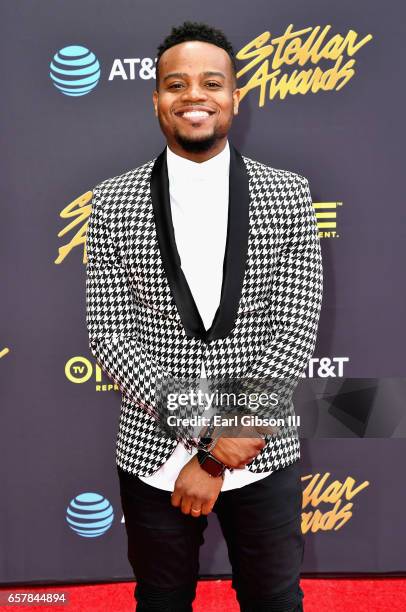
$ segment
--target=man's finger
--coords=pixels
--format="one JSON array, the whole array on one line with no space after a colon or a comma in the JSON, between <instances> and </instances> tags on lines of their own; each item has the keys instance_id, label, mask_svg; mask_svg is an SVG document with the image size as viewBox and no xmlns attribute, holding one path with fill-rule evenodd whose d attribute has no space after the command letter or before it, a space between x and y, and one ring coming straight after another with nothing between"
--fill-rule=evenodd
<instances>
[{"instance_id":1,"label":"man's finger","mask_svg":"<svg viewBox=\"0 0 406 612\"><path fill-rule=\"evenodd\" d=\"M181 495L175 491L172 493L171 498L171 504L176 507L179 507L181 502Z\"/></svg>"},{"instance_id":2,"label":"man's finger","mask_svg":"<svg viewBox=\"0 0 406 612\"><path fill-rule=\"evenodd\" d=\"M203 504L201 508L201 514L204 515L208 515L212 510L214 505L213 502L207 502Z\"/></svg>"},{"instance_id":3,"label":"man's finger","mask_svg":"<svg viewBox=\"0 0 406 612\"><path fill-rule=\"evenodd\" d=\"M181 502L181 511L185 514L190 514L191 507L192 505L192 501L190 497L184 496L183 495Z\"/></svg>"},{"instance_id":4,"label":"man's finger","mask_svg":"<svg viewBox=\"0 0 406 612\"><path fill-rule=\"evenodd\" d=\"M197 518L202 515L202 505L200 501L196 500L192 500L190 512L191 516Z\"/></svg>"}]
</instances>

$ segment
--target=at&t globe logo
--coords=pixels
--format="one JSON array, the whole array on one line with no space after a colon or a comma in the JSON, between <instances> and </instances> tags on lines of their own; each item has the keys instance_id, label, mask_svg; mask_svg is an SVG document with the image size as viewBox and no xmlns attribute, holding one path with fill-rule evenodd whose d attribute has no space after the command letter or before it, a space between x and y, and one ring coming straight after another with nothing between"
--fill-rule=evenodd
<instances>
[{"instance_id":1,"label":"at&t globe logo","mask_svg":"<svg viewBox=\"0 0 406 612\"><path fill-rule=\"evenodd\" d=\"M100 64L95 54L85 47L77 45L71 45L65 47L55 54L50 64L50 76L56 88L66 95L75 97L85 95L91 91L98 84L100 77Z\"/></svg>"},{"instance_id":2,"label":"at&t globe logo","mask_svg":"<svg viewBox=\"0 0 406 612\"><path fill-rule=\"evenodd\" d=\"M79 535L83 537L97 537L103 535L110 527L113 521L114 515L113 509L108 499L97 493L87 492L78 495L71 501L67 509L66 519L71 529Z\"/></svg>"}]
</instances>

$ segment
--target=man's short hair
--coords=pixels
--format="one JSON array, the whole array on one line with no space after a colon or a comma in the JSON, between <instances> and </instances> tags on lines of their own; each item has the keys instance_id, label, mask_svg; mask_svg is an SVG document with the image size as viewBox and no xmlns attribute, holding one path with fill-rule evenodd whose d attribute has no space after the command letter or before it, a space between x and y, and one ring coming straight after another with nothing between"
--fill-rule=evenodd
<instances>
[{"instance_id":1,"label":"man's short hair","mask_svg":"<svg viewBox=\"0 0 406 612\"><path fill-rule=\"evenodd\" d=\"M207 42L217 46L225 50L229 55L232 65L232 71L236 83L236 75L237 69L234 50L232 45L221 30L212 27L202 22L196 22L186 21L178 27L173 27L170 33L158 47L156 66L156 88L158 89L159 78L158 65L161 56L166 50L180 43L188 41L196 41Z\"/></svg>"}]
</instances>

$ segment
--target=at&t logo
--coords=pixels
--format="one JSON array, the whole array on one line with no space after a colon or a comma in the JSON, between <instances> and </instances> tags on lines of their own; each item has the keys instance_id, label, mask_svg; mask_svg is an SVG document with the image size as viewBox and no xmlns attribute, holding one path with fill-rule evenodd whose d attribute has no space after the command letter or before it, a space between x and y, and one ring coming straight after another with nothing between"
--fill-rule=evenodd
<instances>
[{"instance_id":1,"label":"at&t logo","mask_svg":"<svg viewBox=\"0 0 406 612\"><path fill-rule=\"evenodd\" d=\"M66 520L70 528L78 535L88 538L94 538L102 535L111 527L114 517L114 513L111 503L102 495L92 492L85 492L78 495L73 499L70 502L66 512Z\"/></svg>"},{"instance_id":2,"label":"at&t logo","mask_svg":"<svg viewBox=\"0 0 406 612\"><path fill-rule=\"evenodd\" d=\"M99 81L101 72L100 69L100 64L94 53L85 47L77 45L72 45L65 47L55 54L50 64L50 76L56 88L63 94L76 97L85 95L95 88Z\"/></svg>"}]
</instances>

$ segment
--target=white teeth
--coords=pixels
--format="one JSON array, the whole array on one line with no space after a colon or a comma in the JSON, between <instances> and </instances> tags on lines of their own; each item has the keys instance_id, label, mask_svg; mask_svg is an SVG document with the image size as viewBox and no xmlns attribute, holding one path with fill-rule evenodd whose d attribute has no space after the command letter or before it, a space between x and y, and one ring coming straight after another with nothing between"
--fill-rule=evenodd
<instances>
[{"instance_id":1,"label":"white teeth","mask_svg":"<svg viewBox=\"0 0 406 612\"><path fill-rule=\"evenodd\" d=\"M205 111L189 111L182 113L182 116L185 117L205 117L209 116L209 113Z\"/></svg>"}]
</instances>

